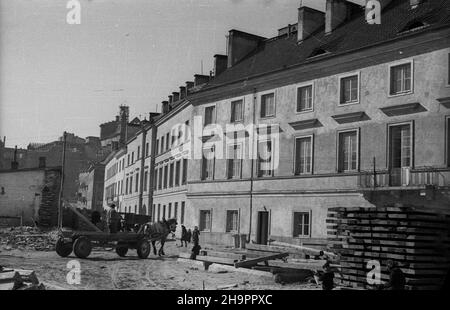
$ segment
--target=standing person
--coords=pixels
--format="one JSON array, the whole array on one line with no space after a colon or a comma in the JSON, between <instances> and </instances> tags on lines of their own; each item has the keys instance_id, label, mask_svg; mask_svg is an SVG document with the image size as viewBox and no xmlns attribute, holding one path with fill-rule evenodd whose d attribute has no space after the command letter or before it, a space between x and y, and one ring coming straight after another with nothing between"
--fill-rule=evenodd
<instances>
[{"instance_id":1,"label":"standing person","mask_svg":"<svg viewBox=\"0 0 450 310\"><path fill-rule=\"evenodd\" d=\"M182 227L181 240L181 247L183 247L183 244L186 248L187 246L187 241L188 233L185 226L184 225L180 226Z\"/></svg>"},{"instance_id":2,"label":"standing person","mask_svg":"<svg viewBox=\"0 0 450 310\"><path fill-rule=\"evenodd\" d=\"M194 244L190 258L195 260L197 255L199 255L201 247L200 247L199 243L199 239L200 231L199 231L197 226L196 225L192 234L192 239Z\"/></svg>"},{"instance_id":3,"label":"standing person","mask_svg":"<svg viewBox=\"0 0 450 310\"><path fill-rule=\"evenodd\" d=\"M110 233L117 233L118 229L118 226L120 222L120 217L116 210L115 209L115 204L111 204L110 208L107 212L106 216L107 226L109 230Z\"/></svg>"},{"instance_id":4,"label":"standing person","mask_svg":"<svg viewBox=\"0 0 450 310\"><path fill-rule=\"evenodd\" d=\"M192 236L192 232L191 229L188 229L187 234L187 242L190 243L191 243Z\"/></svg>"}]
</instances>

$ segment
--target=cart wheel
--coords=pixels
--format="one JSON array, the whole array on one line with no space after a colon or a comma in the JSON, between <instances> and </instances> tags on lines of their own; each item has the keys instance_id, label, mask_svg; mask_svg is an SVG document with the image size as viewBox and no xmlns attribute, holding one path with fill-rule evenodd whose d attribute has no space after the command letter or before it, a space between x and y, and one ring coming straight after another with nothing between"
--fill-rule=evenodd
<instances>
[{"instance_id":1,"label":"cart wheel","mask_svg":"<svg viewBox=\"0 0 450 310\"><path fill-rule=\"evenodd\" d=\"M116 253L121 257L125 257L128 251L128 246L119 243L115 250L116 250Z\"/></svg>"},{"instance_id":2,"label":"cart wheel","mask_svg":"<svg viewBox=\"0 0 450 310\"><path fill-rule=\"evenodd\" d=\"M63 239L61 238L60 237L56 243L55 249L57 254L62 257L66 257L70 255L72 252L72 243L65 243Z\"/></svg>"},{"instance_id":3,"label":"cart wheel","mask_svg":"<svg viewBox=\"0 0 450 310\"><path fill-rule=\"evenodd\" d=\"M90 240L86 237L79 237L74 243L73 248L75 255L80 258L87 258L91 252L92 248L92 246Z\"/></svg>"},{"instance_id":4,"label":"cart wheel","mask_svg":"<svg viewBox=\"0 0 450 310\"><path fill-rule=\"evenodd\" d=\"M143 240L138 241L137 246L137 253L139 257L139 258L144 259L148 257L150 253L151 249L150 243L145 239L141 239Z\"/></svg>"}]
</instances>

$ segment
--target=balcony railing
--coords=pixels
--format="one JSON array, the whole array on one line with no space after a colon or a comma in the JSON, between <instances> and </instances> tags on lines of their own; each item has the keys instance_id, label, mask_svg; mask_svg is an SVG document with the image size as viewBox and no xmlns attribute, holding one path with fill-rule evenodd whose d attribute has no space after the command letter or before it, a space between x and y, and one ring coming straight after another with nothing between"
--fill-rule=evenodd
<instances>
[{"instance_id":1,"label":"balcony railing","mask_svg":"<svg viewBox=\"0 0 450 310\"><path fill-rule=\"evenodd\" d=\"M410 168L397 168L386 171L368 171L360 173L358 183L360 188L368 189L373 188L402 187L409 188L418 187L416 188L430 186L439 187L448 186L450 185L448 181L450 176L450 170L444 171L429 167L431 168L414 169Z\"/></svg>"}]
</instances>

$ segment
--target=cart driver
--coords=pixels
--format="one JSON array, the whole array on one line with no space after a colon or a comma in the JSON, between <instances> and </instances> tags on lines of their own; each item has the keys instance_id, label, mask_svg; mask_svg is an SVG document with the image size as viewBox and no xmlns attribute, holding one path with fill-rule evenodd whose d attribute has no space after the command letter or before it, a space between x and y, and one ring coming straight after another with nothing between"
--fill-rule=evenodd
<instances>
[{"instance_id":1,"label":"cart driver","mask_svg":"<svg viewBox=\"0 0 450 310\"><path fill-rule=\"evenodd\" d=\"M110 208L107 212L106 217L107 225L110 233L117 233L119 224L120 222L120 216L115 209L115 204L112 204L111 203Z\"/></svg>"}]
</instances>

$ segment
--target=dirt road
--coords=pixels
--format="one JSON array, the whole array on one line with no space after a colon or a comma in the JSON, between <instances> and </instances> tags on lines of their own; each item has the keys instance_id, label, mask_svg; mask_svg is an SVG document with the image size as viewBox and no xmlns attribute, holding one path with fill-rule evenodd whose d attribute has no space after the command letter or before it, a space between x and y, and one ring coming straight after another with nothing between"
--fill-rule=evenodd
<instances>
[{"instance_id":1,"label":"dirt road","mask_svg":"<svg viewBox=\"0 0 450 310\"><path fill-rule=\"evenodd\" d=\"M79 289L83 290L90 289L102 290L117 289L131 290L135 289L148 290L200 290L204 288L208 290L215 290L219 287L228 285L239 284L233 289L250 290L268 290L291 289L297 290L312 289L319 289L315 284L299 284L283 285L277 284L270 278L251 275L235 271L219 272L206 271L200 268L176 261L180 250L174 242L168 242L165 247L166 256L162 258L156 257L152 254L145 260L138 259L134 250L130 250L128 256L124 258L119 257L114 251L94 250L88 259L78 260L73 254L67 258L61 258L54 252L50 252L26 250L6 250L0 247L0 265L20 269L31 269L35 271L40 281L48 284L49 288ZM66 278L70 270L67 266L72 259L80 261L81 277L81 283L77 285L68 284Z\"/></svg>"}]
</instances>

